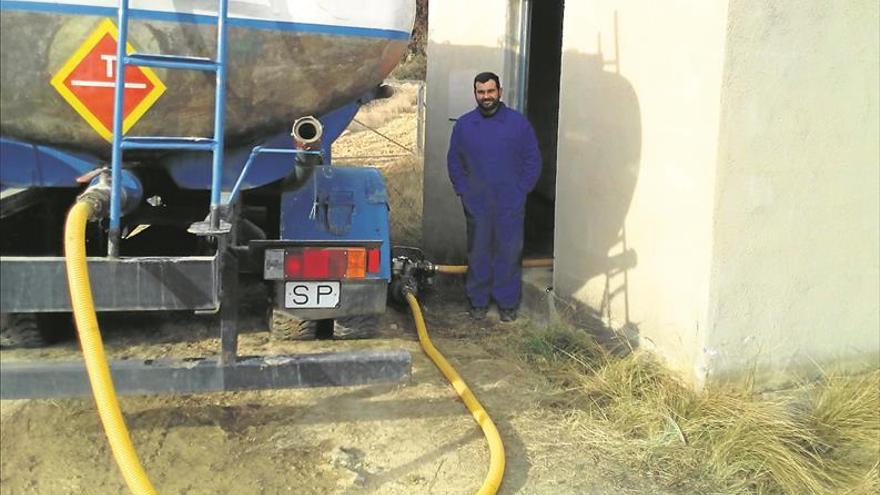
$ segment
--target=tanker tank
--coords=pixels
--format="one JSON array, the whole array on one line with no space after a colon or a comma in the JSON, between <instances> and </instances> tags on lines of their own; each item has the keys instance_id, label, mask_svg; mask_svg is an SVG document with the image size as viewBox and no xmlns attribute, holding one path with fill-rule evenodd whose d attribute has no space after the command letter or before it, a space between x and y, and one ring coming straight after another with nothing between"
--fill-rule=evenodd
<instances>
[{"instance_id":1,"label":"tanker tank","mask_svg":"<svg viewBox=\"0 0 880 495\"><path fill-rule=\"evenodd\" d=\"M319 115L356 99L381 83L405 53L415 15L415 0L249 0L229 2L226 116L226 145L231 148L289 129L293 119L305 115ZM102 26L115 33L117 0L5 1L0 4L0 136L76 151L106 159L110 152L108 128L112 129L112 109L100 104L74 104L59 87L75 88L78 96L112 91L114 82L99 81L105 74L93 74L98 81L73 80L77 62ZM132 0L128 39L135 52L194 56L214 58L216 45L216 2L193 0ZM214 73L154 68L152 104L136 110L134 122L127 122L127 136L212 136L213 129ZM116 57L100 56L103 64L91 69L110 73Z\"/></svg>"}]
</instances>

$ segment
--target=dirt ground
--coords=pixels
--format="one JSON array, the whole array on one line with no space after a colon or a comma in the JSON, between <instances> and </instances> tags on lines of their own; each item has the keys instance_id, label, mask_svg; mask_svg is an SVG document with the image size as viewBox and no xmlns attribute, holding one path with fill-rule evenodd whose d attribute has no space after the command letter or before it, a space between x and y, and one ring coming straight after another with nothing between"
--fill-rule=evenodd
<instances>
[{"instance_id":1,"label":"dirt ground","mask_svg":"<svg viewBox=\"0 0 880 495\"><path fill-rule=\"evenodd\" d=\"M221 393L185 396L126 396L119 400L137 451L156 489L165 494L326 494L349 493L392 494L471 494L480 486L488 468L488 449L479 427L441 374L421 352L409 312L390 309L383 318L380 338L367 341L275 342L254 315L245 315L240 343L240 355L272 355L354 349L404 349L412 353L412 378L404 383L357 387ZM506 449L507 463L501 494L660 493L657 489L584 445L569 428L566 409L554 406L554 390L507 349L511 326L499 323L494 311L489 320L477 326L464 315L465 300L460 282L453 282L423 299L423 309L434 344L460 373L497 424ZM127 492L110 452L91 398L64 400L3 401L0 405L0 494L117 494ZM420 161L417 157L390 157L415 149L415 84L403 84L393 98L370 105L357 118L391 140L356 124L338 141L333 154L346 162L378 165L388 180L394 241L418 242L421 210ZM189 315L120 315L102 320L102 329L110 358L208 357L220 349L215 320ZM78 343L68 340L39 350L16 349L0 351L1 360L79 359ZM518 327L541 324L521 318Z\"/></svg>"},{"instance_id":2,"label":"dirt ground","mask_svg":"<svg viewBox=\"0 0 880 495\"><path fill-rule=\"evenodd\" d=\"M175 396L122 396L121 404L134 444L153 483L161 493L195 494L298 493L452 494L473 492L480 486L488 468L488 450L481 431L441 374L421 352L409 313L390 309L383 318L380 338L367 341L276 342L257 326L256 318L246 319L240 342L240 354L280 354L366 348L410 350L413 360L412 377L408 382L358 387L286 390ZM454 286L427 296L422 306L433 342L465 379L498 426L505 445L508 463L501 493L572 494L597 493L656 493L644 488L634 489L627 475L590 452L571 450L576 443L566 441L565 412L553 407L553 397L543 381L502 347L511 324L501 324L493 312L484 324L473 324L463 312L464 300ZM105 439L91 398L63 400L2 401L0 408L0 491L4 494L118 494L126 491ZM113 318L103 323L106 347L111 358L199 357L216 354L220 344L210 317L172 317ZM2 350L2 360L72 359L79 355L75 340L36 350ZM514 325L530 325L524 317Z\"/></svg>"}]
</instances>

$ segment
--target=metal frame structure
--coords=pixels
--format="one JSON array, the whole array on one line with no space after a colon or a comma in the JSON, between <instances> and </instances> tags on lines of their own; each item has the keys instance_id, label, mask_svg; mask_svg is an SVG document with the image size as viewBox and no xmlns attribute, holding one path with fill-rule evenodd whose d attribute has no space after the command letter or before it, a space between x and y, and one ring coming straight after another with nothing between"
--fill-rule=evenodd
<instances>
[{"instance_id":1,"label":"metal frame structure","mask_svg":"<svg viewBox=\"0 0 880 495\"><path fill-rule=\"evenodd\" d=\"M121 291L99 286L95 287L95 306L98 311L183 309L219 313L221 351L216 359L150 360L128 360L109 363L117 390L122 394L187 393L254 389L353 385L404 380L411 375L411 356L407 351L366 351L266 357L239 357L238 352L238 279L241 265L248 262L249 250L236 245L237 198L257 155L323 154L329 162L331 138L320 152L261 147L254 147L226 201L221 202L224 155L224 120L226 73L227 0L218 0L216 59L169 55L127 54L129 0L119 0L116 77L114 101L109 228L107 258L89 258L89 271L93 280L123 279L138 281ZM122 169L123 151L140 149L212 151L210 210L206 221L191 224L189 232L212 238L216 244L214 256L182 257L119 258L119 250L126 171ZM216 72L214 137L122 137L125 66L132 65ZM70 311L70 303L64 278L64 258L3 257L2 267L4 312L32 313ZM0 399L9 399L87 395L89 390L82 362L5 362L0 362ZM328 114L331 136L339 135L362 104L377 95L381 87L360 100ZM34 156L28 162L33 170L40 170L39 156L54 156L54 151L3 140L1 148L4 153L20 152ZM72 176L82 171L82 163L72 155L62 153L58 156ZM32 291L5 291L38 281ZM4 211L15 205L3 196Z\"/></svg>"}]
</instances>

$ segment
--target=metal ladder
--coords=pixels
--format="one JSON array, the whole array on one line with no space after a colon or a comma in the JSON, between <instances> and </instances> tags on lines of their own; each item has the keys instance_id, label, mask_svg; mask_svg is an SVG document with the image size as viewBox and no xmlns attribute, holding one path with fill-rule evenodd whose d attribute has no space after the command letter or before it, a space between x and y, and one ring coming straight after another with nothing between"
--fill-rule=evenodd
<instances>
[{"instance_id":1,"label":"metal ladder","mask_svg":"<svg viewBox=\"0 0 880 495\"><path fill-rule=\"evenodd\" d=\"M210 209L208 224L202 233L209 235L218 235L227 232L228 228L221 225L221 196L224 141L224 126L227 54L226 48L228 0L218 0L216 60L202 57L150 54L126 54L128 32L129 0L120 0L118 11L118 29L115 76L112 149L110 218L108 242L108 257L118 257L119 251L121 207L121 180L122 154L124 150L150 149L211 151L213 155ZM125 69L128 65L178 69L212 71L216 72L214 128L214 138L193 137L123 137L123 106Z\"/></svg>"}]
</instances>

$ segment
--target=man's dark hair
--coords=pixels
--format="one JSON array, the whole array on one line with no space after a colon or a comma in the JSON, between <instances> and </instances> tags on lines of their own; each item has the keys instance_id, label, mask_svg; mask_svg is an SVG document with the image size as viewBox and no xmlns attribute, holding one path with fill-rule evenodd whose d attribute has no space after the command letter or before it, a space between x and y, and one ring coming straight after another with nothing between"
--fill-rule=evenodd
<instances>
[{"instance_id":1,"label":"man's dark hair","mask_svg":"<svg viewBox=\"0 0 880 495\"><path fill-rule=\"evenodd\" d=\"M476 75L474 79L474 87L475 89L478 82L484 84L490 80L494 80L496 82L496 86L499 90L501 88L499 76L492 72L483 72Z\"/></svg>"}]
</instances>

